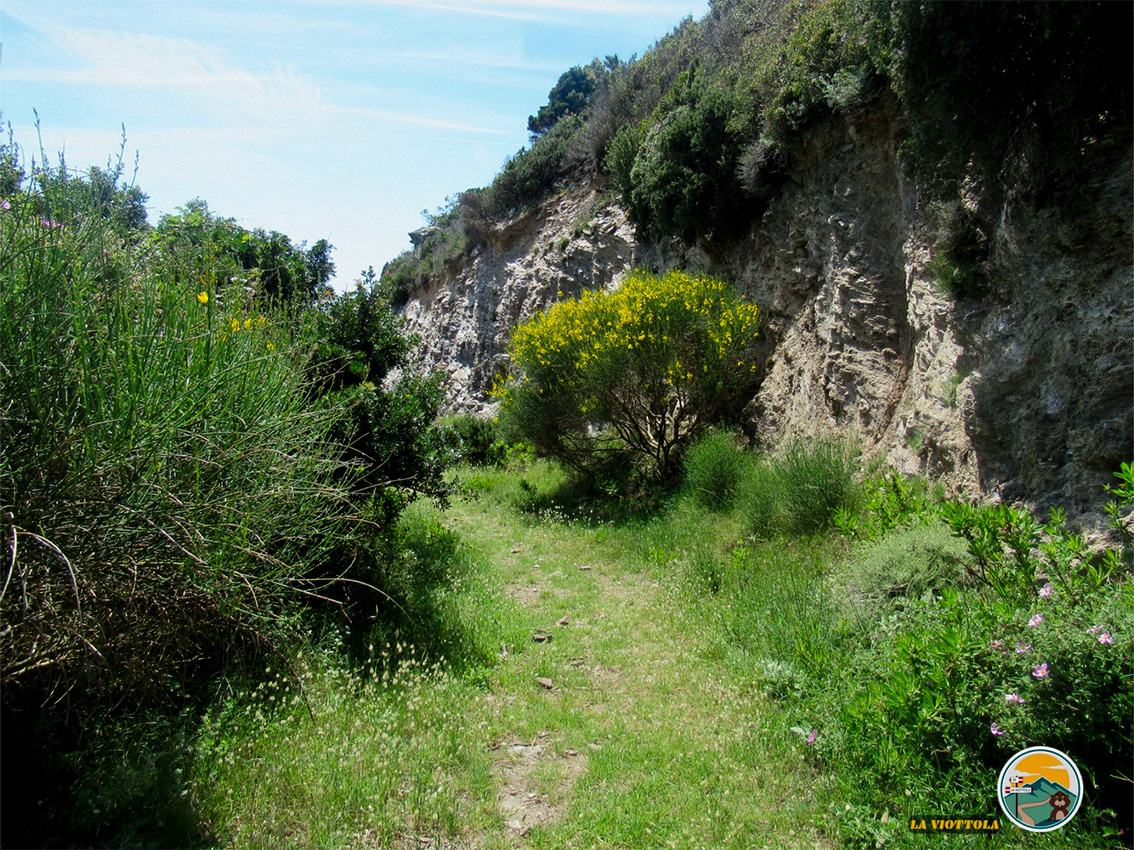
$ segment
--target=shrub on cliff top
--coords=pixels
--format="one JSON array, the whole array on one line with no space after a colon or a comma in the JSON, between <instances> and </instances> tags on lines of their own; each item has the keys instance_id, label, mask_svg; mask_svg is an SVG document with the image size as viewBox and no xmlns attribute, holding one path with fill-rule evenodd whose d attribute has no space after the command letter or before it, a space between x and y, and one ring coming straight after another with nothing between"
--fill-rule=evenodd
<instances>
[{"instance_id":1,"label":"shrub on cliff top","mask_svg":"<svg viewBox=\"0 0 1134 850\"><path fill-rule=\"evenodd\" d=\"M611 463L641 465L652 478L662 478L688 441L725 416L748 388L753 370L751 351L760 321L759 309L745 301L724 281L674 271L662 276L633 272L616 292L585 292L580 299L561 302L517 327L511 339L512 377L497 393L503 398L503 414L517 435L545 455L553 457L590 476Z\"/></svg>"}]
</instances>

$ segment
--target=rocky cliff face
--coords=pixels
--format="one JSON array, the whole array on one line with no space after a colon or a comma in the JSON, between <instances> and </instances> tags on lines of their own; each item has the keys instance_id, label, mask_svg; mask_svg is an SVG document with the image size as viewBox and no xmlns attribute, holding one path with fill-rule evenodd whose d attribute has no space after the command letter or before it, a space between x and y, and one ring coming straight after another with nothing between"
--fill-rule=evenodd
<instances>
[{"instance_id":1,"label":"rocky cliff face","mask_svg":"<svg viewBox=\"0 0 1134 850\"><path fill-rule=\"evenodd\" d=\"M1077 513L1097 505L1112 470L1134 454L1134 281L1131 262L1131 151L1128 139L1091 151L1093 179L1067 202L1040 204L1029 186L1026 157L1021 155L1013 185L968 185L962 211L990 223L987 291L978 299L955 299L943 293L929 269L947 209L929 203L905 176L896 151L903 134L899 109L885 99L866 114L829 123L794 154L793 170L754 226L740 240L689 247L638 243L624 212L592 184L574 185L527 216L498 225L462 268L433 282L404 307L410 329L421 336L425 364L449 374L449 403L452 410L488 412L493 377L506 368L507 337L516 322L581 289L615 286L631 267L680 267L724 277L766 310L760 388L748 407L750 434L765 446L790 433L851 432L870 456L944 481L952 492L1062 505Z\"/></svg>"}]
</instances>

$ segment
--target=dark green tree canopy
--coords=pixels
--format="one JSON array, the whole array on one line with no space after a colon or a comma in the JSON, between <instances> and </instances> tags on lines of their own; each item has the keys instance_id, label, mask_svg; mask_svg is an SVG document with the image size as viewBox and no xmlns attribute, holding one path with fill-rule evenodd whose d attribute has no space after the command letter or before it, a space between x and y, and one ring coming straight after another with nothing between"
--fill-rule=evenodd
<instances>
[{"instance_id":1,"label":"dark green tree canopy","mask_svg":"<svg viewBox=\"0 0 1134 850\"><path fill-rule=\"evenodd\" d=\"M528 130L535 138L544 135L564 117L580 113L586 106L596 87L596 81L589 67L575 66L562 74L550 93L548 103L540 109L536 115L528 117Z\"/></svg>"}]
</instances>

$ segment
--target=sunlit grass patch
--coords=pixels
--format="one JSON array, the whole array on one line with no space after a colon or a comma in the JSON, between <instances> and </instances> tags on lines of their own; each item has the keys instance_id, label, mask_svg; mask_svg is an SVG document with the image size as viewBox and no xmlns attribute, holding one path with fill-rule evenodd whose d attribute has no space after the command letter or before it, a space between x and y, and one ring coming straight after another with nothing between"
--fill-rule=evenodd
<instances>
[{"instance_id":1,"label":"sunlit grass patch","mask_svg":"<svg viewBox=\"0 0 1134 850\"><path fill-rule=\"evenodd\" d=\"M380 650L382 661L368 676L350 671L329 660L309 657L300 676L302 691L289 688L282 672L268 679L246 697L235 699L205 720L198 743L193 791L214 833L229 847L272 848L283 846L324 847L357 844L385 846L404 836L452 840L488 824L492 800L484 721L471 708L482 694L466 680L450 676L438 665L422 666L411 646Z\"/></svg>"}]
</instances>

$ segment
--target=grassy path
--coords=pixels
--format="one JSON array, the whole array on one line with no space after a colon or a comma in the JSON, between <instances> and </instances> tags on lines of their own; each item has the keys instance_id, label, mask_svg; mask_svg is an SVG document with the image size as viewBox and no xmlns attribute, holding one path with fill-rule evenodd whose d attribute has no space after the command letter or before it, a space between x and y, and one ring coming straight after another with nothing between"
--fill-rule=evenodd
<instances>
[{"instance_id":1,"label":"grassy path","mask_svg":"<svg viewBox=\"0 0 1134 850\"><path fill-rule=\"evenodd\" d=\"M634 532L603 526L526 519L507 504L485 498L455 501L444 522L479 552L516 606L518 645L501 647L504 660L490 674L490 692L485 701L499 828L469 839L478 847L827 847L812 827L811 786L815 778L781 731L764 728L761 697L720 660L723 654L703 613L670 581Z\"/></svg>"}]
</instances>

